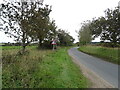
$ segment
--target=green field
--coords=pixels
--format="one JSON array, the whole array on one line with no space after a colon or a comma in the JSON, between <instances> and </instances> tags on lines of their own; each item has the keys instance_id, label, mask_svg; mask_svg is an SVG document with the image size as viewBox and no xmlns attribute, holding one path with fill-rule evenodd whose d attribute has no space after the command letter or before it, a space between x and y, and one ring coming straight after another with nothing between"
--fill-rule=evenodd
<instances>
[{"instance_id":1,"label":"green field","mask_svg":"<svg viewBox=\"0 0 120 90\"><path fill-rule=\"evenodd\" d=\"M83 52L97 57L102 58L102 59L116 64L120 64L119 62L120 58L119 59L118 53L118 51L119 53L118 48L110 48L99 46L92 46L88 45L86 46L79 46L81 47L77 50L79 50Z\"/></svg>"},{"instance_id":2,"label":"green field","mask_svg":"<svg viewBox=\"0 0 120 90\"><path fill-rule=\"evenodd\" d=\"M2 50L6 50L15 49L21 49L23 47L19 46L0 46L1 49L2 47ZM27 48L35 48L35 46L27 46Z\"/></svg>"},{"instance_id":3,"label":"green field","mask_svg":"<svg viewBox=\"0 0 120 90\"><path fill-rule=\"evenodd\" d=\"M3 54L2 52L3 58L2 56L3 62L3 66L2 71L3 69L2 78L2 84L3 88L86 88L90 86L90 82L85 78L77 66L73 63L71 59L67 53L68 48L59 48L59 49L55 51L49 50L38 50L34 47L30 48L30 46L28 49L29 51L30 52L22 56L17 55L16 53L17 53L19 49L18 48L14 49L10 48L6 48L6 50L4 46Z\"/></svg>"}]
</instances>

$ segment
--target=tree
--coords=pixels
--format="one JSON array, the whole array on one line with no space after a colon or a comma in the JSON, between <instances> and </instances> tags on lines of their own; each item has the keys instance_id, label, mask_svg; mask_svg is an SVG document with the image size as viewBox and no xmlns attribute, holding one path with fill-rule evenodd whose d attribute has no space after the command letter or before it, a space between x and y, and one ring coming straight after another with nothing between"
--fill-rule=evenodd
<instances>
[{"instance_id":1,"label":"tree","mask_svg":"<svg viewBox=\"0 0 120 90\"><path fill-rule=\"evenodd\" d=\"M49 15L51 11L51 6L50 9L48 5L44 6L46 7L40 8L37 10L34 9L34 12L31 14L34 14L30 17L30 21L31 23L30 24L32 28L32 29L34 32L34 38L39 41L39 43L38 47L41 48L42 46L42 44L46 38L48 33L50 32L50 22ZM34 6L31 7L36 8Z\"/></svg>"},{"instance_id":2,"label":"tree","mask_svg":"<svg viewBox=\"0 0 120 90\"><path fill-rule=\"evenodd\" d=\"M58 32L58 36L60 44L60 45L65 46L69 46L73 45L74 39L73 37L69 35L69 33L64 30L59 29Z\"/></svg>"},{"instance_id":3,"label":"tree","mask_svg":"<svg viewBox=\"0 0 120 90\"><path fill-rule=\"evenodd\" d=\"M100 17L97 19L93 19L92 23L91 23L90 27L92 34L93 37L95 38L99 36L102 38L99 38L103 41L101 42L105 42L107 41L111 43L111 45L116 46L118 42L119 44L120 42L120 19L119 21L120 15L119 8L117 7L116 6L115 10L113 10L107 9L105 12L105 17Z\"/></svg>"},{"instance_id":4,"label":"tree","mask_svg":"<svg viewBox=\"0 0 120 90\"><path fill-rule=\"evenodd\" d=\"M55 23L55 20L51 20L53 21L49 22L49 32L47 34L46 40L47 39L50 41L53 39L57 38L57 30L56 32L57 27Z\"/></svg>"},{"instance_id":5,"label":"tree","mask_svg":"<svg viewBox=\"0 0 120 90\"><path fill-rule=\"evenodd\" d=\"M88 23L83 23L82 27L81 28L78 33L79 34L78 38L79 36L79 41L81 45L85 45L90 42L91 42L92 38L91 32L90 29L90 22Z\"/></svg>"},{"instance_id":6,"label":"tree","mask_svg":"<svg viewBox=\"0 0 120 90\"><path fill-rule=\"evenodd\" d=\"M92 39L94 39L99 36L101 36L102 31L105 30L105 26L106 20L104 17L100 17L97 19L93 18L93 20L91 22L89 26L90 32L91 30Z\"/></svg>"},{"instance_id":7,"label":"tree","mask_svg":"<svg viewBox=\"0 0 120 90\"><path fill-rule=\"evenodd\" d=\"M102 30L102 37L101 38L103 41L108 40L115 45L113 46L116 46L118 41L119 43L120 41L120 19L119 21L120 15L119 8L117 7L116 6L115 10L113 10L107 9L105 12L105 16L106 14L105 19L106 17L106 22L104 28L106 29Z\"/></svg>"},{"instance_id":8,"label":"tree","mask_svg":"<svg viewBox=\"0 0 120 90\"><path fill-rule=\"evenodd\" d=\"M48 25L49 30L46 34L46 37L45 35L42 45L43 49L44 48L52 49L52 44L51 46L52 40L54 40L58 41L57 30L56 32L57 27L55 23L55 20L51 20L53 21L49 21L49 25L48 23L49 27Z\"/></svg>"},{"instance_id":9,"label":"tree","mask_svg":"<svg viewBox=\"0 0 120 90\"><path fill-rule=\"evenodd\" d=\"M23 49L21 50L24 52L27 45L34 40L33 33L34 32L31 27L31 23L30 25L31 22L29 17L32 17L33 16L32 12L33 14L33 10L36 10L34 9L39 7L36 6L41 5L41 3L35 2L30 2L32 3L26 2L11 2L7 1L5 2L2 4L1 3L0 10L0 19L2 22L2 24L4 24L1 28L1 30L5 32L6 35L7 33L10 37L14 37L15 41L21 42L22 44ZM30 6L34 6L35 8L34 8Z\"/></svg>"}]
</instances>

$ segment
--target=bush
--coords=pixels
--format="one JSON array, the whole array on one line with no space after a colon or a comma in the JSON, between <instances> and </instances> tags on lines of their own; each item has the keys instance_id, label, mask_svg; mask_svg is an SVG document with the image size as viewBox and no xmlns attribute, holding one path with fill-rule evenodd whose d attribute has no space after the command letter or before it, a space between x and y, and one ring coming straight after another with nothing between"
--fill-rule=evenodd
<instances>
[{"instance_id":1,"label":"bush","mask_svg":"<svg viewBox=\"0 0 120 90\"><path fill-rule=\"evenodd\" d=\"M101 43L101 46L108 47L118 47L120 45L118 43L114 44L116 43L107 42L103 42L105 43Z\"/></svg>"}]
</instances>

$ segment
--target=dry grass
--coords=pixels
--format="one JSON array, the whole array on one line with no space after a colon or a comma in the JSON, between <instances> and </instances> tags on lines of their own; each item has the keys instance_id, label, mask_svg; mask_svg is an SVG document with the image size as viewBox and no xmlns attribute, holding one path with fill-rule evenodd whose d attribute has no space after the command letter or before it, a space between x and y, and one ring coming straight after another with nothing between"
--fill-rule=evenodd
<instances>
[{"instance_id":1,"label":"dry grass","mask_svg":"<svg viewBox=\"0 0 120 90\"><path fill-rule=\"evenodd\" d=\"M3 50L2 54L3 58L2 56L3 69L2 67L3 72L2 74L3 78L2 76L3 82L3 88L15 87L18 88L24 87L25 88L29 87L33 87L35 81L36 81L34 76L33 78L33 74L38 70L38 63L40 63L43 59L43 57L47 54L51 52L47 50L45 51L41 51L33 48L29 48L29 53L22 56L18 55L17 56L17 51L18 53L19 49L11 49L13 50L9 49Z\"/></svg>"},{"instance_id":2,"label":"dry grass","mask_svg":"<svg viewBox=\"0 0 120 90\"><path fill-rule=\"evenodd\" d=\"M19 55L15 54L17 53L19 49L11 49L13 48L3 50L3 58L2 56L3 62L3 67L2 80L3 80L2 84L3 88L87 88L88 86L88 81L83 75L80 71L78 67L73 63L71 59L67 53L68 48L61 48L55 51L49 50L38 50L32 47L33 48L28 48L29 52L24 55Z\"/></svg>"}]
</instances>

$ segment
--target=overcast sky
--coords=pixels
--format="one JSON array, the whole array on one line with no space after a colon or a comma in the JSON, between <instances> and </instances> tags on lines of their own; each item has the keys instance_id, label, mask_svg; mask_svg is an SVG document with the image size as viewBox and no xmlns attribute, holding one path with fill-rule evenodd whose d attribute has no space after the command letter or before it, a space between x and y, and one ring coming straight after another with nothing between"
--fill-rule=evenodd
<instances>
[{"instance_id":1,"label":"overcast sky","mask_svg":"<svg viewBox=\"0 0 120 90\"><path fill-rule=\"evenodd\" d=\"M52 5L52 11L50 15L51 19L54 19L56 21L56 25L59 26L57 27L65 30L68 30L73 37L74 37L76 41L78 41L77 34L75 31L76 30L78 31L80 28L82 22L88 20L92 20L92 18L97 17L104 16L104 12L107 8L114 9L118 4L118 3L120 0L44 0L44 4L47 4ZM0 42L12 42L13 40L9 38L7 38L7 36L2 32L0 32ZM94 40L97 41L99 41L99 39ZM0 0L1 1L3 0Z\"/></svg>"}]
</instances>

